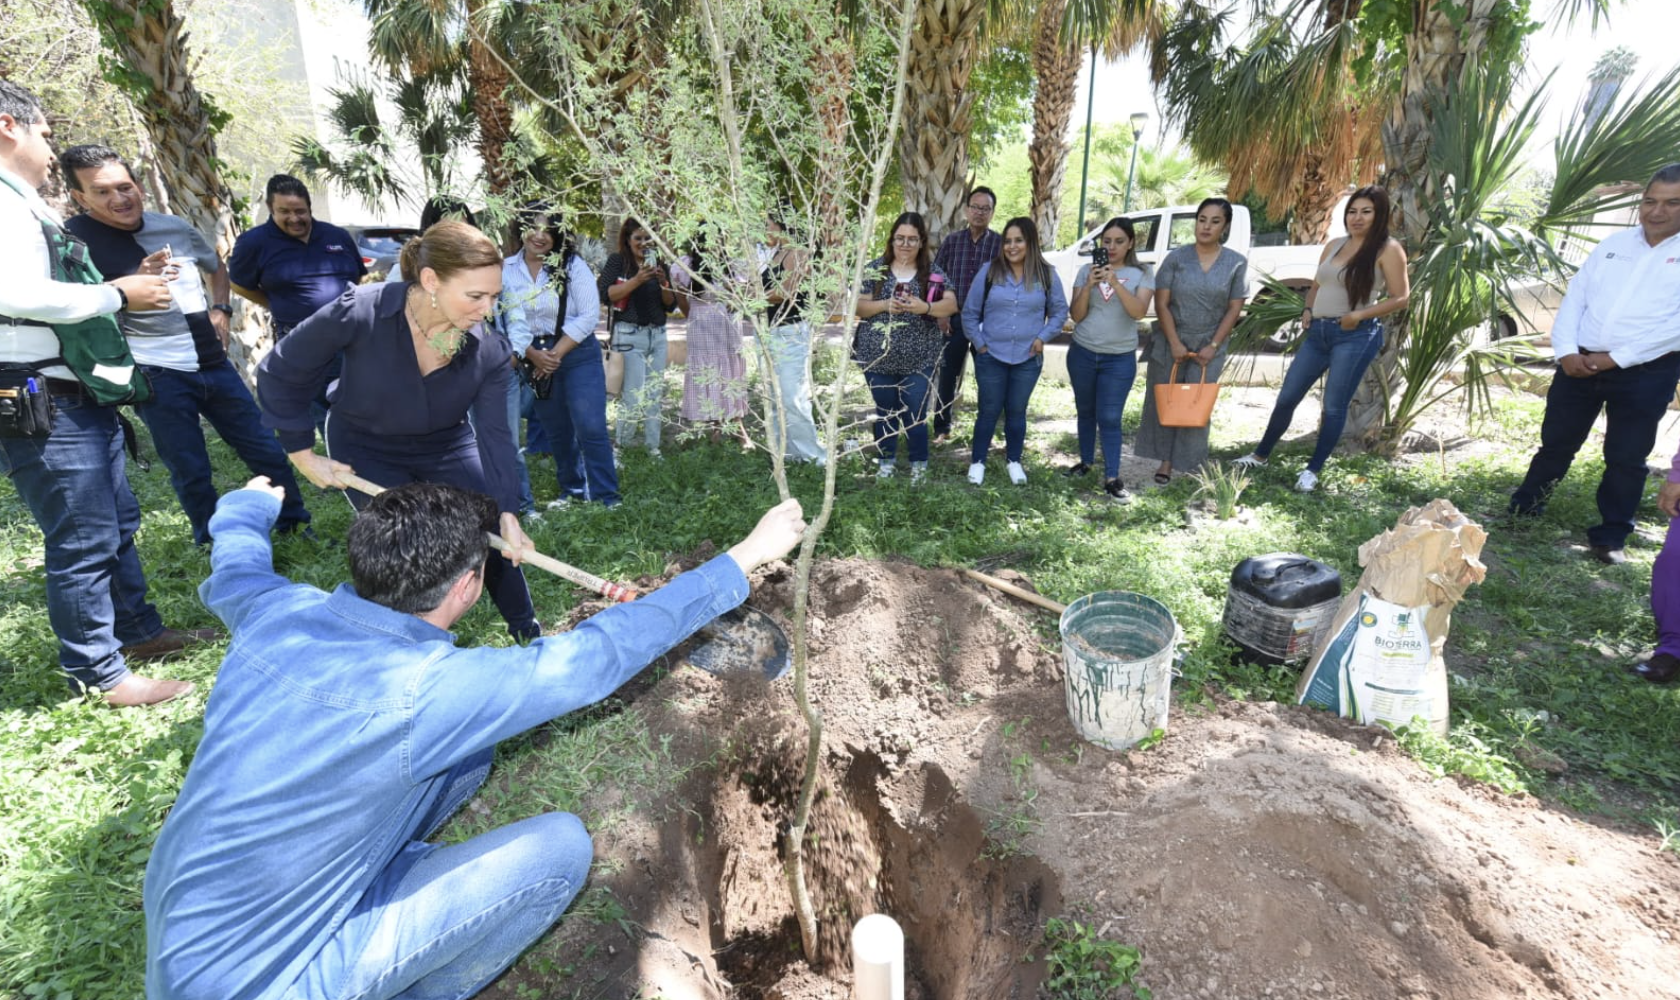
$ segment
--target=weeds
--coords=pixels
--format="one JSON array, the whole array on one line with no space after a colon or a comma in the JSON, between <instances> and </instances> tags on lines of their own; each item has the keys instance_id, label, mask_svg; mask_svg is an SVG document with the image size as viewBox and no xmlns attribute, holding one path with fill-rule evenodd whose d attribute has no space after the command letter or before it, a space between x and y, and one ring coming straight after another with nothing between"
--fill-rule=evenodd
<instances>
[{"instance_id":1,"label":"weeds","mask_svg":"<svg viewBox=\"0 0 1680 1000\"><path fill-rule=\"evenodd\" d=\"M1057 917L1047 921L1042 941L1047 971L1041 994L1055 1000L1108 1000L1115 997L1131 997L1137 1000L1151 1000L1152 992L1137 981L1141 966L1141 956L1138 948L1098 938L1087 925L1077 920Z\"/></svg>"},{"instance_id":2,"label":"weeds","mask_svg":"<svg viewBox=\"0 0 1680 1000\"><path fill-rule=\"evenodd\" d=\"M1197 485L1193 495L1210 500L1214 505L1216 516L1221 520L1228 520L1236 516L1240 499L1250 484L1250 477L1245 471L1232 464L1210 460L1202 470L1192 474L1191 478Z\"/></svg>"}]
</instances>

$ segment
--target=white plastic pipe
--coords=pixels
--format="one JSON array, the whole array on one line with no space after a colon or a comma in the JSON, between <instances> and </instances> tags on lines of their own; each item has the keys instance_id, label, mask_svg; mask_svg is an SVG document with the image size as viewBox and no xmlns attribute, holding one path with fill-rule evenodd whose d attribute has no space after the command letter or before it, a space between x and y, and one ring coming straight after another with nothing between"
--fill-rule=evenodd
<instances>
[{"instance_id":1,"label":"white plastic pipe","mask_svg":"<svg viewBox=\"0 0 1680 1000\"><path fill-rule=\"evenodd\" d=\"M852 938L854 984L853 1000L904 1000L904 939L902 930L894 919L884 914L872 914L861 919L854 927Z\"/></svg>"}]
</instances>

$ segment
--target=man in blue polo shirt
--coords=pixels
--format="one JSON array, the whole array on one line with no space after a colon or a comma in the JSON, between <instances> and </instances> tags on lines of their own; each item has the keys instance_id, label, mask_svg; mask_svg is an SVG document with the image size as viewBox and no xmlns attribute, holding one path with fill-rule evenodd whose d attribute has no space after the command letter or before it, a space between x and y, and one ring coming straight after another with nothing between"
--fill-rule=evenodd
<instances>
[{"instance_id":1,"label":"man in blue polo shirt","mask_svg":"<svg viewBox=\"0 0 1680 1000\"><path fill-rule=\"evenodd\" d=\"M153 385L153 400L135 407L170 473L172 484L191 525L195 544L210 544L208 525L218 498L200 417L206 418L255 475L264 475L284 490L285 496L277 526L283 532L292 532L311 520L286 456L274 432L265 428L253 397L225 353L228 334L228 279L214 248L184 218L144 211L144 195L127 163L109 146L89 144L71 147L59 159L74 201L87 213L68 220L64 227L87 243L94 264L103 275L166 274L176 292L169 309L148 312L122 311L118 318L136 361ZM212 294L207 300L199 270L208 274Z\"/></svg>"},{"instance_id":2,"label":"man in blue polo shirt","mask_svg":"<svg viewBox=\"0 0 1680 1000\"><path fill-rule=\"evenodd\" d=\"M265 200L271 215L267 222L240 235L227 264L233 291L271 312L276 340L363 279L367 273L354 238L342 228L314 218L309 191L299 179L279 173L267 180ZM337 361L333 362L314 405L317 428L322 430L329 401L328 392L339 373Z\"/></svg>"},{"instance_id":3,"label":"man in blue polo shirt","mask_svg":"<svg viewBox=\"0 0 1680 1000\"><path fill-rule=\"evenodd\" d=\"M353 237L340 227L313 218L309 191L298 178L283 174L271 177L267 183L266 203L271 215L267 222L240 235L227 264L234 291L271 312L277 339L363 278L367 273Z\"/></svg>"}]
</instances>

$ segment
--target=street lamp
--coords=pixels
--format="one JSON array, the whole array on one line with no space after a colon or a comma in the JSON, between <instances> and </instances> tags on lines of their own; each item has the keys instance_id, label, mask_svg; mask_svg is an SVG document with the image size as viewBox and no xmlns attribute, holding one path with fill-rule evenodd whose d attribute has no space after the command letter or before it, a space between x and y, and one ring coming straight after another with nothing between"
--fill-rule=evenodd
<instances>
[{"instance_id":1,"label":"street lamp","mask_svg":"<svg viewBox=\"0 0 1680 1000\"><path fill-rule=\"evenodd\" d=\"M1123 208L1123 213L1129 213L1138 152L1139 140L1149 117L1147 113L1142 111L1130 114L1130 121L1132 129L1133 146Z\"/></svg>"},{"instance_id":2,"label":"street lamp","mask_svg":"<svg viewBox=\"0 0 1680 1000\"><path fill-rule=\"evenodd\" d=\"M1094 42L1090 50L1090 80L1088 90L1087 122L1085 128L1085 139L1080 188L1080 194L1076 240L1083 233L1085 222L1086 193L1092 124L1092 113L1094 106L1094 91L1097 49Z\"/></svg>"}]
</instances>

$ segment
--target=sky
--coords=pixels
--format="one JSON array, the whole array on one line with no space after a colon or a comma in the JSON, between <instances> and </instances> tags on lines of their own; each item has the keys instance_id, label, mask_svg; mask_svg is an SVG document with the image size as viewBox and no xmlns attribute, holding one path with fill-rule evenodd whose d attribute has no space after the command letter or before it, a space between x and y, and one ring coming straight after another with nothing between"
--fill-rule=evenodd
<instances>
[{"instance_id":1,"label":"sky","mask_svg":"<svg viewBox=\"0 0 1680 1000\"><path fill-rule=\"evenodd\" d=\"M1600 55L1619 44L1634 51L1638 60L1631 84L1663 73L1680 62L1680 0L1625 0L1595 32L1583 21L1572 29L1562 24L1550 25L1530 40L1529 54L1532 76L1536 80L1555 67L1548 105L1529 155L1532 165L1543 168L1550 159L1550 145L1562 122L1576 111L1586 90L1588 73ZM1150 114L1142 140L1153 145L1160 141L1161 115L1149 86L1146 62L1140 55L1099 65L1093 117L1096 122L1124 121L1136 110ZM1087 108L1089 61L1079 77L1074 129L1082 130ZM1556 0L1535 0L1534 7L1543 11L1551 8ZM1165 136L1168 143L1176 141L1176 133Z\"/></svg>"}]
</instances>

